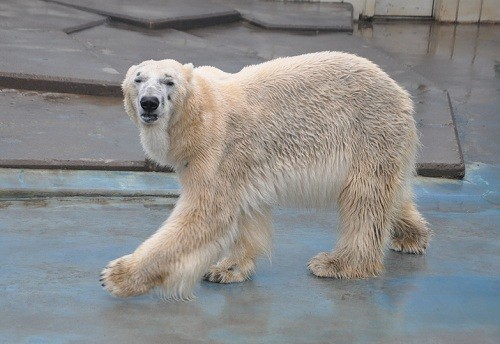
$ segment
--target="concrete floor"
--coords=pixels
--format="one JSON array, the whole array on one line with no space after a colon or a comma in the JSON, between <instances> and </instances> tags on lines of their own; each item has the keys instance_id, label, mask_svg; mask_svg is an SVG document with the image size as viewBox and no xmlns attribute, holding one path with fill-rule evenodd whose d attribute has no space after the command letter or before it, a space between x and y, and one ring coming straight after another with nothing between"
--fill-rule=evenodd
<instances>
[{"instance_id":1,"label":"concrete floor","mask_svg":"<svg viewBox=\"0 0 500 344\"><path fill-rule=\"evenodd\" d=\"M290 56L331 49L351 52L372 60L411 93L415 104L415 116L421 137L422 149L417 160L417 170L420 175L438 177L462 177L465 169L457 141L448 99L448 92L367 41L349 34L298 32L267 30L239 22L183 32L169 29L152 32L108 25L97 26L65 36L72 45L78 42L98 56L99 64L83 55L81 60L75 61L81 76L91 71L90 75L100 69L100 63L104 62L122 75L134 63L152 58L156 59L171 58L200 65L212 65L227 71L236 72L244 66L283 56ZM129 169L147 169L135 126L124 114L121 98L92 97L88 96L12 90L0 90L0 113L3 124L0 128L0 167L44 168ZM24 54L31 47L23 43L20 49L5 58L4 70L12 71L27 64L40 73L37 79L45 79L44 74L60 68L51 63L51 58L40 60L36 64L12 58L17 55L38 58L39 54ZM57 54L61 60L66 60L60 50L52 49L54 42L49 40L46 45L37 43L37 47L44 47L43 55ZM38 41L31 30L22 31L32 40ZM59 71L63 74L69 69L75 69L73 65L68 64ZM98 83L107 84L106 76ZM74 80L74 84L82 85L80 81ZM13 30L16 36L19 30Z\"/></svg>"},{"instance_id":2,"label":"concrete floor","mask_svg":"<svg viewBox=\"0 0 500 344\"><path fill-rule=\"evenodd\" d=\"M196 342L237 343L498 343L500 339L500 210L499 98L500 80L499 54L500 26L434 26L427 24L375 24L373 28L360 30L355 34L373 43L450 92L466 165L466 177L461 181L418 177L416 184L418 204L435 233L426 256L417 256L387 252L386 272L378 278L354 281L319 279L308 273L305 264L317 252L329 249L337 238L335 213L275 209L275 249L272 264L262 259L252 281L231 285L201 283L196 291L198 300L187 303L165 303L152 295L124 300L111 298L100 288L98 277L100 270L109 260L129 252L152 233L168 215L176 199L162 197L140 198L97 197L98 191L89 192L87 197L16 198L11 195L0 193L0 343L192 343ZM113 178L113 172L107 172L106 177Z\"/></svg>"},{"instance_id":3,"label":"concrete floor","mask_svg":"<svg viewBox=\"0 0 500 344\"><path fill-rule=\"evenodd\" d=\"M112 298L99 287L98 274L107 261L130 252L159 226L172 209L175 198L54 198L5 200L0 202L2 269L0 280L0 343L138 343L184 343L203 342L226 343L313 343L349 342L372 343L496 343L500 335L499 260L498 226L500 219L497 175L483 165L469 172L470 182L419 178L416 187L420 208L435 232L432 243L424 256L410 255L388 252L386 258L386 272L378 278L350 281L317 278L308 273L305 262L319 251L329 250L337 235L332 229L336 224L335 213L275 209L275 250L271 264L264 258L258 263L258 271L252 281L231 285L221 285L204 282L196 289L197 301L167 303L152 295L124 300Z\"/></svg>"},{"instance_id":4,"label":"concrete floor","mask_svg":"<svg viewBox=\"0 0 500 344\"><path fill-rule=\"evenodd\" d=\"M361 29L354 33L395 57L399 61L430 80L450 93L452 103L457 124L457 128L465 161L470 164L481 162L497 166L500 162L500 146L499 141L500 123L498 115L500 106L500 25L434 25L426 23L375 24L373 28Z\"/></svg>"},{"instance_id":5,"label":"concrete floor","mask_svg":"<svg viewBox=\"0 0 500 344\"><path fill-rule=\"evenodd\" d=\"M447 91L361 37L330 31L345 25L346 19L352 32L351 5L344 3L305 3L252 0L212 0L223 6L211 6L211 1L197 7L198 1L160 0L134 1L59 0L52 2L37 0L4 0L0 6L0 86L8 88L0 91L0 167L31 168L150 170L151 166L145 162L134 124L123 116L120 83L129 67L144 60L171 58L196 65L212 65L228 72L237 72L246 65L258 63L274 58L327 50L338 50L358 54L374 62L411 93L415 104L415 116L421 137L422 149L417 161L417 171L421 176L463 178L465 168L457 140ZM233 7L241 13L243 20L229 23L218 15ZM166 23L182 25L184 31L173 29L151 30L149 24L162 27ZM411 51L408 42L417 42L417 47L428 41L428 37L417 37L402 44ZM375 37L372 29L363 28L362 37ZM206 25L217 17L219 25L199 27L200 19ZM393 42L389 30L380 42ZM311 29L298 31L298 25ZM92 94L100 97L85 97L81 94ZM270 30L277 25L281 30Z\"/></svg>"}]
</instances>

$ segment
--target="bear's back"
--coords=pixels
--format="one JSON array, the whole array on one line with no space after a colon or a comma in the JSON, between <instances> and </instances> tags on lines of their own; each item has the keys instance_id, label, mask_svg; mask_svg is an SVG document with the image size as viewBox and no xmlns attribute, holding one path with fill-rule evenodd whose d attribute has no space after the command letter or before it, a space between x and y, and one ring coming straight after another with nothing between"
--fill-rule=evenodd
<instances>
[{"instance_id":1,"label":"bear's back","mask_svg":"<svg viewBox=\"0 0 500 344\"><path fill-rule=\"evenodd\" d=\"M375 64L364 58L351 54L340 52L322 52L290 57L280 58L256 65L246 67L238 73L232 75L229 81L242 88L249 104L262 104L263 109L287 109L300 111L304 108L332 109L336 112L350 112L350 116L360 116L361 119L377 115L378 120L385 118L390 121L394 115L402 116L412 121L413 104L408 93Z\"/></svg>"}]
</instances>

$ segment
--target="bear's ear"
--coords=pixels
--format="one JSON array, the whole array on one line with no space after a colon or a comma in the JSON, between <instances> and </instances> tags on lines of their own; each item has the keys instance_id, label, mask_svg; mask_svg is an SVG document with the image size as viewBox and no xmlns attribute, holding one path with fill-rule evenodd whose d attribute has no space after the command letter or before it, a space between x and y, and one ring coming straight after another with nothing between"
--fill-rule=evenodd
<instances>
[{"instance_id":1,"label":"bear's ear","mask_svg":"<svg viewBox=\"0 0 500 344\"><path fill-rule=\"evenodd\" d=\"M194 66L193 65L192 63L188 63L183 65L187 81L190 82L191 80L192 75Z\"/></svg>"},{"instance_id":2,"label":"bear's ear","mask_svg":"<svg viewBox=\"0 0 500 344\"><path fill-rule=\"evenodd\" d=\"M131 77L135 74L137 67L137 65L132 65L128 70L124 79L122 83L122 90L124 90L126 86L126 85Z\"/></svg>"},{"instance_id":3,"label":"bear's ear","mask_svg":"<svg viewBox=\"0 0 500 344\"><path fill-rule=\"evenodd\" d=\"M126 112L133 121L137 124L138 122L137 116L135 115L134 104L134 100L130 97L132 97L131 92L130 92L132 88L130 83L131 79L133 80L136 74L138 66L134 65L129 68L127 72L123 82L122 83L122 90L124 98L124 106Z\"/></svg>"}]
</instances>

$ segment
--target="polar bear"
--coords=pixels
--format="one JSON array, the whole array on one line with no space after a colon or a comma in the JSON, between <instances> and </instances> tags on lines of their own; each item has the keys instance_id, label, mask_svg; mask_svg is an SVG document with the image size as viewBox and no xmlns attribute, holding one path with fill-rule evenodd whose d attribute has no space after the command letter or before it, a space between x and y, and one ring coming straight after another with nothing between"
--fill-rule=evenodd
<instances>
[{"instance_id":1,"label":"polar bear","mask_svg":"<svg viewBox=\"0 0 500 344\"><path fill-rule=\"evenodd\" d=\"M193 68L192 64L182 64L173 60L146 61L129 69L122 85L126 112L138 127L142 145L148 157L161 165L171 166L179 176L181 195L171 215L159 230L130 254L110 262L101 275L102 286L113 295L123 297L144 294L156 287L168 299L189 299L196 284L204 276L208 281L224 283L245 281L254 273L256 257L270 252L273 233L271 226L271 206L277 204L303 205L307 207L326 207L337 203L340 236L334 250L318 254L309 261L308 267L315 276L345 279L377 276L383 269L384 247L388 244L396 251L420 254L427 248L430 233L426 222L417 210L413 200L412 183L418 139L413 114L413 105L408 93L377 66L364 58L341 52L323 52L279 59L248 67L233 75L211 67Z\"/></svg>"}]
</instances>

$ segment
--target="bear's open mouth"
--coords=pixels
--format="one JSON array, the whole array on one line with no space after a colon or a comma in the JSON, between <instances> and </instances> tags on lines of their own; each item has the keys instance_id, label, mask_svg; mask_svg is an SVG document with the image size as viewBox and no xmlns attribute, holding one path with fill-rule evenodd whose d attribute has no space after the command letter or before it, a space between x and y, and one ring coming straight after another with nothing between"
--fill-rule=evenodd
<instances>
[{"instance_id":1,"label":"bear's open mouth","mask_svg":"<svg viewBox=\"0 0 500 344\"><path fill-rule=\"evenodd\" d=\"M147 123L151 123L155 122L158 118L158 115L156 114L148 113L144 113L140 115L140 116L143 122Z\"/></svg>"}]
</instances>

